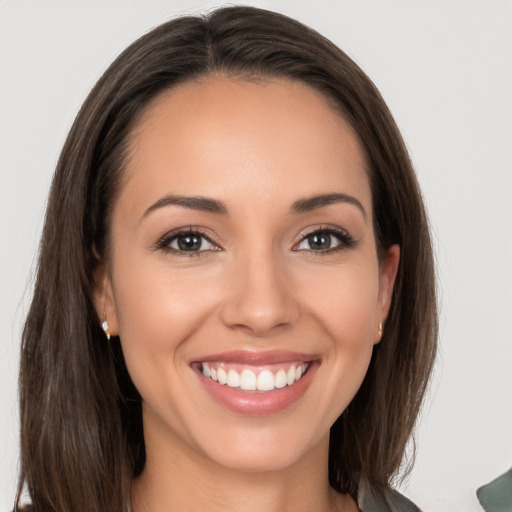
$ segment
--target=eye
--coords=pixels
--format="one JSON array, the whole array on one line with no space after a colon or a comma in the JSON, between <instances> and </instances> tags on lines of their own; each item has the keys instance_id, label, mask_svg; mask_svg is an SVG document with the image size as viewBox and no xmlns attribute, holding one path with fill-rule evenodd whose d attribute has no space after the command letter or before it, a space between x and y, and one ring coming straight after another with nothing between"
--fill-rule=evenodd
<instances>
[{"instance_id":1,"label":"eye","mask_svg":"<svg viewBox=\"0 0 512 512\"><path fill-rule=\"evenodd\" d=\"M344 230L338 227L329 227L315 230L305 235L301 241L294 247L294 250L299 251L308 251L322 253L328 253L353 247L355 243L354 239Z\"/></svg>"},{"instance_id":2,"label":"eye","mask_svg":"<svg viewBox=\"0 0 512 512\"><path fill-rule=\"evenodd\" d=\"M183 230L165 235L157 244L157 248L169 252L180 253L190 255L198 255L205 252L219 250L219 247L210 240L205 234L193 229L190 229L185 231Z\"/></svg>"},{"instance_id":3,"label":"eye","mask_svg":"<svg viewBox=\"0 0 512 512\"><path fill-rule=\"evenodd\" d=\"M193 233L189 233L185 234L181 234L174 237L168 244L169 247L175 250L184 251L191 251L210 250L214 248L213 244L202 235L197 234Z\"/></svg>"}]
</instances>

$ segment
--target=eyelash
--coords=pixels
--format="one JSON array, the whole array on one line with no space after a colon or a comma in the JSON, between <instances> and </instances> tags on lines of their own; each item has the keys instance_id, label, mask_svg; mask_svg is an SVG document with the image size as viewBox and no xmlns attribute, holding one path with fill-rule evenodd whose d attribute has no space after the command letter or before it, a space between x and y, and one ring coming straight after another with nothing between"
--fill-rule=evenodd
<instances>
[{"instance_id":1,"label":"eyelash","mask_svg":"<svg viewBox=\"0 0 512 512\"><path fill-rule=\"evenodd\" d=\"M198 227L191 226L186 229L180 228L165 234L155 245L155 250L160 250L166 253L172 253L180 256L191 257L205 256L208 252L221 250L218 244L212 241L211 237ZM316 227L301 235L301 240L291 249L297 252L306 251L311 254L322 256L336 252L352 248L356 245L356 240L345 230L337 226L331 225ZM313 235L327 235L335 238L340 242L336 246L324 250L304 249L298 249L297 247ZM213 245L216 249L202 249L191 251L182 250L171 247L171 244L180 238L185 236L197 237L201 239L201 245L205 239L209 244Z\"/></svg>"},{"instance_id":2,"label":"eyelash","mask_svg":"<svg viewBox=\"0 0 512 512\"><path fill-rule=\"evenodd\" d=\"M323 250L303 249L307 252L316 256L323 256L355 247L356 241L346 230L334 225L325 225L327 226L316 227L302 234L301 240L295 245L293 250L300 251L302 250L296 248L310 237L314 235L328 235L335 238L339 241L339 244L331 248Z\"/></svg>"},{"instance_id":3,"label":"eyelash","mask_svg":"<svg viewBox=\"0 0 512 512\"><path fill-rule=\"evenodd\" d=\"M157 243L154 248L157 250L161 250L165 253L170 253L187 257L197 257L204 256L207 252L221 250L218 244L213 241L204 231L197 227L191 226L186 229L180 228L165 234ZM201 239L201 244L205 240L217 249L206 249L194 251L189 251L181 250L171 247L172 243L181 237L185 237L188 236L195 236Z\"/></svg>"}]
</instances>

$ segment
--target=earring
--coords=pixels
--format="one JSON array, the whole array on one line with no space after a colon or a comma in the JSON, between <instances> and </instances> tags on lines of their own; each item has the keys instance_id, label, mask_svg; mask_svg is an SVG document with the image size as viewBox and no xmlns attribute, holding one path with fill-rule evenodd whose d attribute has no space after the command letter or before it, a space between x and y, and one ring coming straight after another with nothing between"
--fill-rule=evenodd
<instances>
[{"instance_id":1,"label":"earring","mask_svg":"<svg viewBox=\"0 0 512 512\"><path fill-rule=\"evenodd\" d=\"M111 337L109 330L109 326L110 327L106 319L106 313L104 310L104 319L101 325L101 326L104 331L108 341Z\"/></svg>"},{"instance_id":2,"label":"earring","mask_svg":"<svg viewBox=\"0 0 512 512\"><path fill-rule=\"evenodd\" d=\"M378 327L378 340L380 341L382 337L383 333L383 326L382 322L379 322Z\"/></svg>"}]
</instances>

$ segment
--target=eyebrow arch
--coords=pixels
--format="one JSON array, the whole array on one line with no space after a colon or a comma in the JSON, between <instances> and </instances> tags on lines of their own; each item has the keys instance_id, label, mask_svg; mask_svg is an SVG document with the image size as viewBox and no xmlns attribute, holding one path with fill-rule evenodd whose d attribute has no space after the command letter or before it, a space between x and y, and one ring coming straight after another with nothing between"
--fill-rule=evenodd
<instances>
[{"instance_id":1,"label":"eyebrow arch","mask_svg":"<svg viewBox=\"0 0 512 512\"><path fill-rule=\"evenodd\" d=\"M222 215L228 214L228 210L225 204L221 201L205 197L199 196L166 195L147 208L143 213L142 218L146 217L149 214L157 209L171 205L175 205L200 211Z\"/></svg>"},{"instance_id":2,"label":"eyebrow arch","mask_svg":"<svg viewBox=\"0 0 512 512\"><path fill-rule=\"evenodd\" d=\"M352 196L341 193L332 193L328 194L324 194L298 200L293 203L289 213L296 214L307 212L319 208L338 203L347 203L356 206L361 212L365 220L367 218L365 210L359 200Z\"/></svg>"}]
</instances>

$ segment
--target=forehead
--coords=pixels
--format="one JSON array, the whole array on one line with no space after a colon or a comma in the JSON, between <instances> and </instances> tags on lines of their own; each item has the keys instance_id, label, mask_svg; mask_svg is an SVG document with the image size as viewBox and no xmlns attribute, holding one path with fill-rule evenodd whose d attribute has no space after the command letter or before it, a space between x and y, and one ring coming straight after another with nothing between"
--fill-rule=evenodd
<instances>
[{"instance_id":1,"label":"forehead","mask_svg":"<svg viewBox=\"0 0 512 512\"><path fill-rule=\"evenodd\" d=\"M357 135L329 100L313 89L299 82L280 80L249 81L217 76L182 85L163 93L150 104L133 129L129 142L130 148L126 171L125 187L137 189L140 196L152 188L162 194L173 193L212 196L229 201L228 194L236 195L249 190L255 195L278 191L281 199L288 192L290 202L301 196L338 191L359 193L367 208L372 208L364 155Z\"/></svg>"}]
</instances>

